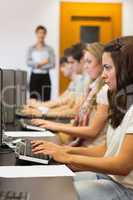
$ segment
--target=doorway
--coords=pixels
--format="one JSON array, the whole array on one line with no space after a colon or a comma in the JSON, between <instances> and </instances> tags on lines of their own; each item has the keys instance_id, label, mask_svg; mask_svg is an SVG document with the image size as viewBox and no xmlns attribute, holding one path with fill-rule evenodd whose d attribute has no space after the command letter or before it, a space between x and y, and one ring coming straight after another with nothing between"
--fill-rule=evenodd
<instances>
[{"instance_id":1,"label":"doorway","mask_svg":"<svg viewBox=\"0 0 133 200\"><path fill-rule=\"evenodd\" d=\"M60 24L60 55L63 55L64 49L69 47L73 44L81 42L89 43L94 42L100 42L105 43L117 37L121 36L121 7L122 7L121 3L78 3L62 2L60 8L61 13ZM64 77L60 72L60 93L61 93L66 89L69 82L69 80Z\"/></svg>"}]
</instances>

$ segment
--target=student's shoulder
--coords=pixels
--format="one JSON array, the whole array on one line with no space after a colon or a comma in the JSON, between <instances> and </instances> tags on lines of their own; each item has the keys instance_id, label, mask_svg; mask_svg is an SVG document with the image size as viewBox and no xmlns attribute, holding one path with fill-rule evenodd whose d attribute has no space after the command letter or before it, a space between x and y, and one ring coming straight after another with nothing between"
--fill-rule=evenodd
<instances>
[{"instance_id":1,"label":"student's shoulder","mask_svg":"<svg viewBox=\"0 0 133 200\"><path fill-rule=\"evenodd\" d=\"M102 87L98 93L97 94L97 103L102 104L108 105L109 104L108 99L108 89L109 89L107 85L106 85L102 86Z\"/></svg>"},{"instance_id":2,"label":"student's shoulder","mask_svg":"<svg viewBox=\"0 0 133 200\"><path fill-rule=\"evenodd\" d=\"M133 103L128 110L126 114L127 116L128 114L128 116L133 118Z\"/></svg>"},{"instance_id":3,"label":"student's shoulder","mask_svg":"<svg viewBox=\"0 0 133 200\"><path fill-rule=\"evenodd\" d=\"M133 103L126 112L125 110L125 115L122 121L122 124L123 126L128 128L129 126L129 128L132 127L133 129ZM123 111L124 113L124 110Z\"/></svg>"}]
</instances>

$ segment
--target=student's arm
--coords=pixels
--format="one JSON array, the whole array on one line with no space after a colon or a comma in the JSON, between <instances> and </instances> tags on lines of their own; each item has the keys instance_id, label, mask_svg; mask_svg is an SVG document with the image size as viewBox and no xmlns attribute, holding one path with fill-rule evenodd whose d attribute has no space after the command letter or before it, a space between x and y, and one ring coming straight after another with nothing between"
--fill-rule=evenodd
<instances>
[{"instance_id":1,"label":"student's arm","mask_svg":"<svg viewBox=\"0 0 133 200\"><path fill-rule=\"evenodd\" d=\"M70 99L67 101L66 102L64 105L62 105L50 110L47 114L48 117L62 117L71 118L75 117L75 116L78 112L82 102L82 100L80 97L78 100L74 98L73 98L71 99Z\"/></svg>"},{"instance_id":2,"label":"student's arm","mask_svg":"<svg viewBox=\"0 0 133 200\"><path fill-rule=\"evenodd\" d=\"M79 107L74 106L76 105L71 106L71 105L66 103L66 105L59 107L58 108L53 110L54 109L50 110L47 114L47 117L54 117L57 118L55 117L66 118L74 118L76 114L78 111Z\"/></svg>"},{"instance_id":3,"label":"student's arm","mask_svg":"<svg viewBox=\"0 0 133 200\"><path fill-rule=\"evenodd\" d=\"M60 97L59 95L58 99L50 101L44 102L43 101L42 106L45 106L50 108L54 108L62 106L66 104L70 101L71 101L71 95L69 93L69 91L66 96L64 92Z\"/></svg>"},{"instance_id":4,"label":"student's arm","mask_svg":"<svg viewBox=\"0 0 133 200\"><path fill-rule=\"evenodd\" d=\"M44 153L46 151L52 151L50 150L55 151L60 150L70 154L89 156L97 157L101 157L105 154L106 150L106 146L105 142L99 145L90 147L76 147L64 146L58 145L52 142L46 141L40 140L42 141L32 141L33 151L33 152L37 154L40 153Z\"/></svg>"},{"instance_id":5,"label":"student's arm","mask_svg":"<svg viewBox=\"0 0 133 200\"><path fill-rule=\"evenodd\" d=\"M92 122L91 122L90 126L77 127L67 126L64 124L56 123L51 125L51 124L43 125L42 126L42 127L47 128L54 131L63 132L72 136L77 136L85 138L92 137L90 138L95 138L104 127L107 121L108 117L108 105L103 105L101 104L97 106L97 110L94 117Z\"/></svg>"},{"instance_id":6,"label":"student's arm","mask_svg":"<svg viewBox=\"0 0 133 200\"><path fill-rule=\"evenodd\" d=\"M60 116L62 114L62 110L64 112L65 111L71 107L74 103L74 99L68 98L70 97L64 97L66 98L61 98L59 103L58 101L58 104L56 104L56 107L50 109L47 115L48 117L49 115L51 116L54 115L52 116L57 116L55 115L59 113Z\"/></svg>"},{"instance_id":7,"label":"student's arm","mask_svg":"<svg viewBox=\"0 0 133 200\"><path fill-rule=\"evenodd\" d=\"M132 157L133 153L133 134L130 134L126 135L120 151L118 155L107 157L97 157L76 155L64 152L64 151L59 150L53 153L53 157L56 161L70 165L78 165L83 166L86 170L96 172L111 174L116 175L127 176L133 169L133 161Z\"/></svg>"},{"instance_id":8,"label":"student's arm","mask_svg":"<svg viewBox=\"0 0 133 200\"><path fill-rule=\"evenodd\" d=\"M45 153L50 154L59 150L64 152L68 154L69 152L69 154L86 156L101 157L105 154L106 150L106 144L104 143L100 145L86 148L87 147L77 147L61 146L51 142L45 141L34 141L32 142L33 146L33 153L36 154L40 153L47 154ZM77 164L68 164L68 165L72 170L77 171L82 171L87 170L87 167L83 165Z\"/></svg>"},{"instance_id":9,"label":"student's arm","mask_svg":"<svg viewBox=\"0 0 133 200\"><path fill-rule=\"evenodd\" d=\"M101 157L105 154L106 150L106 146L105 142L101 144L96 146L84 147L73 147L65 146L64 149L63 148L61 149L66 151L66 152L70 154L74 154L88 156Z\"/></svg>"}]
</instances>

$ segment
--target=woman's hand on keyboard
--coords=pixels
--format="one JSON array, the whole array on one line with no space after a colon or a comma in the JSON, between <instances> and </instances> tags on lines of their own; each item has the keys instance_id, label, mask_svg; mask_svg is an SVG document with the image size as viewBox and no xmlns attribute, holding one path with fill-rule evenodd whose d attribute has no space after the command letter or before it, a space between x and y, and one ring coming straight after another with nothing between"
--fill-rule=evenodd
<instances>
[{"instance_id":1,"label":"woman's hand on keyboard","mask_svg":"<svg viewBox=\"0 0 133 200\"><path fill-rule=\"evenodd\" d=\"M41 153L46 154L50 154L50 156L53 152L58 151L56 150L63 148L61 146L51 142L47 141L34 141L30 142L32 143L32 152L35 154L40 154Z\"/></svg>"},{"instance_id":2,"label":"woman's hand on keyboard","mask_svg":"<svg viewBox=\"0 0 133 200\"><path fill-rule=\"evenodd\" d=\"M61 146L51 142L45 141L32 141L32 148L33 148L32 152L35 154L42 154L40 153L47 155L51 155L54 159L56 161L67 164L71 164L71 154L67 153L68 149L66 149L70 147L65 146Z\"/></svg>"},{"instance_id":3,"label":"woman's hand on keyboard","mask_svg":"<svg viewBox=\"0 0 133 200\"><path fill-rule=\"evenodd\" d=\"M47 124L54 123L52 122L47 120L39 119L35 119L31 120L32 124L37 126L41 126Z\"/></svg>"}]
</instances>

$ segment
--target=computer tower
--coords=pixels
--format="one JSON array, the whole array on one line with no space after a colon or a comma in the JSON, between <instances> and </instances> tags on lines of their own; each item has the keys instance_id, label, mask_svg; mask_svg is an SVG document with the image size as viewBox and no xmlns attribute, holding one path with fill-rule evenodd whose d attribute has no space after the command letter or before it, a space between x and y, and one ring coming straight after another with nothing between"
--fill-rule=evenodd
<instances>
[{"instance_id":1,"label":"computer tower","mask_svg":"<svg viewBox=\"0 0 133 200\"><path fill-rule=\"evenodd\" d=\"M2 106L3 118L2 116L3 120L3 123L13 123L15 119L15 103L14 105L15 99L15 75L14 70L6 69L8 70L4 69L3 68L2 79L3 79L1 83L2 83Z\"/></svg>"}]
</instances>

